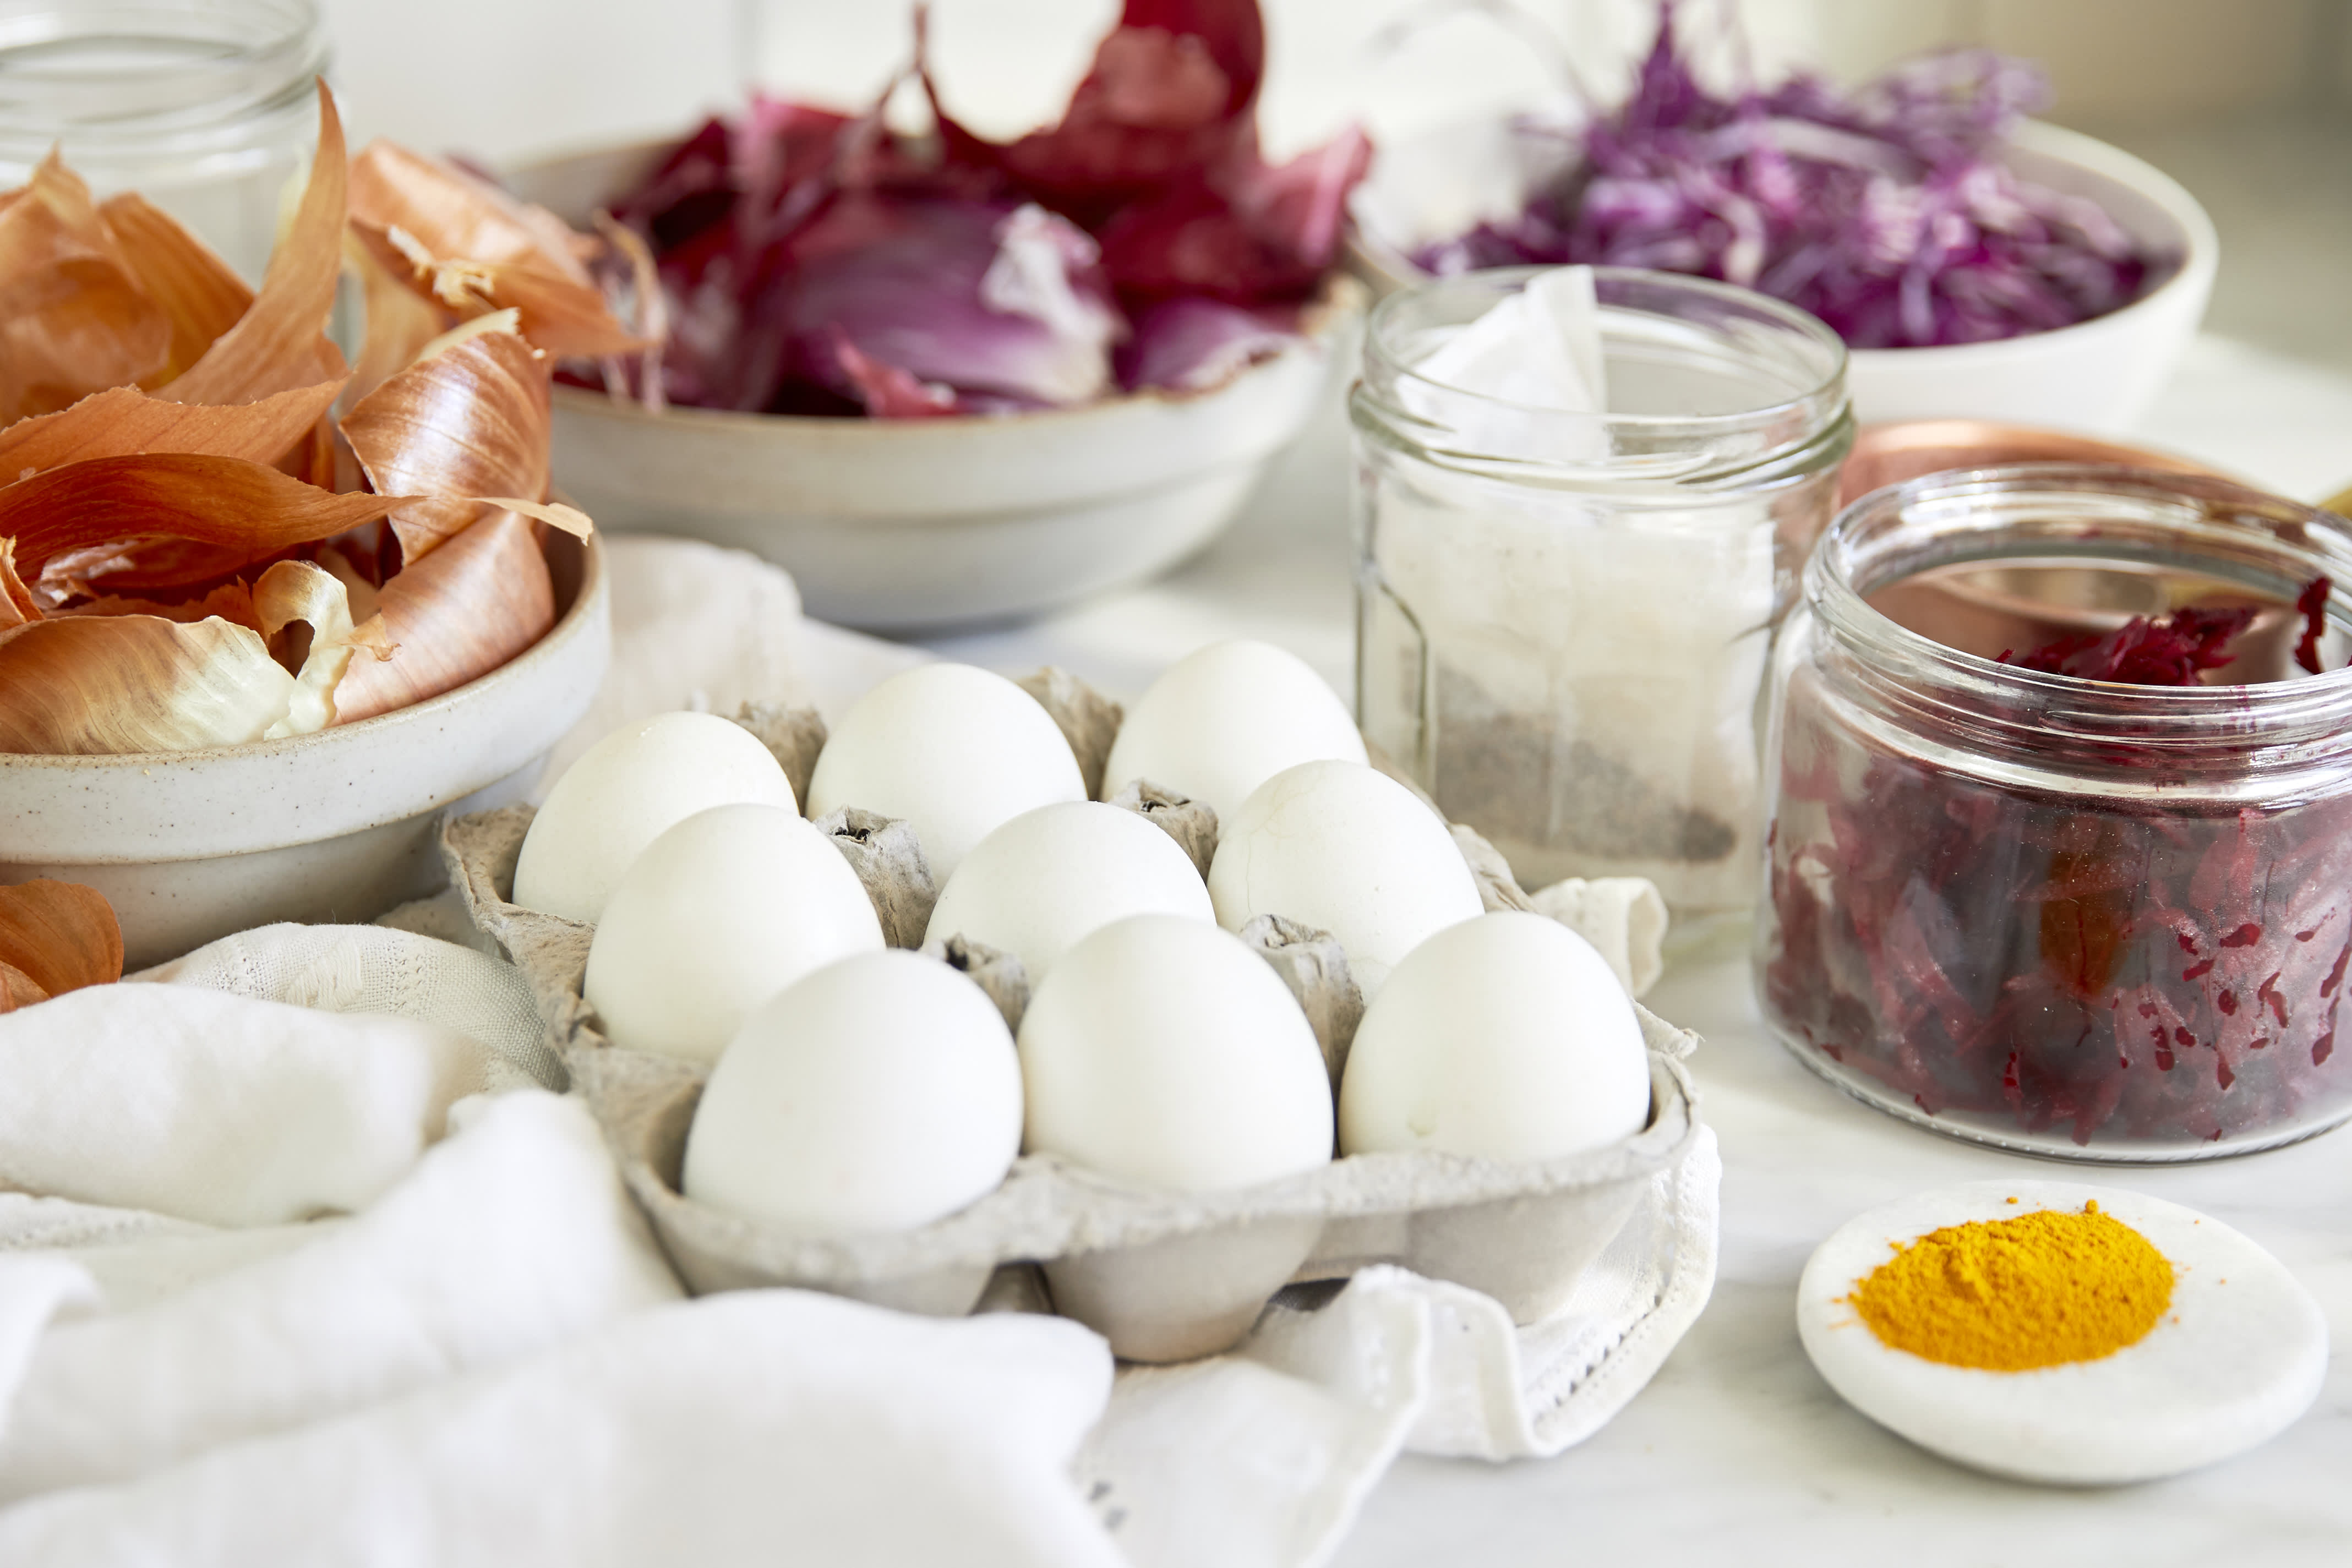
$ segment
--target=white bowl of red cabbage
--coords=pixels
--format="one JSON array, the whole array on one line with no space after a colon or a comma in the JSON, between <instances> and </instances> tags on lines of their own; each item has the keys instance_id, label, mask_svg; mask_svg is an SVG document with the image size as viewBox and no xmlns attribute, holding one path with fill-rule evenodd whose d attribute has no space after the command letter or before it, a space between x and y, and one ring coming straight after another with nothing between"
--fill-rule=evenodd
<instances>
[{"instance_id":1,"label":"white bowl of red cabbage","mask_svg":"<svg viewBox=\"0 0 2352 1568\"><path fill-rule=\"evenodd\" d=\"M509 175L518 193L572 220L597 220L635 266L614 265L607 287L619 304L655 299L667 320L663 348L642 358L567 367L556 392L553 462L562 484L607 528L686 534L753 551L792 570L812 614L879 631L931 629L1021 617L1155 575L1194 553L1234 520L1264 473L1331 391L1333 360L1363 293L1340 269L1345 198L1370 158L1360 132L1277 165L1259 157L1254 110L1265 49L1254 5L1214 6L1191 24L1121 22L1057 124L1003 145L965 131L933 97L933 128L916 135L890 129L884 117L762 99L677 142L643 143L548 162ZM907 81L931 86L919 37Z\"/></svg>"},{"instance_id":2,"label":"white bowl of red cabbage","mask_svg":"<svg viewBox=\"0 0 2352 1568\"><path fill-rule=\"evenodd\" d=\"M2093 138L2025 118L2046 101L2040 72L2030 65L1977 50L1923 56L1849 93L1800 75L1766 92L1727 97L1701 86L1663 33L1619 106L1595 115L1578 106L1446 127L1383 151L1350 203L1354 265L1379 289L1486 267L1585 262L1695 273L1757 288L1817 314L1849 344L1848 383L1860 421L1978 418L2113 434L2129 430L2158 393L2202 319L2219 259L2211 222L2182 186L2146 162Z\"/></svg>"}]
</instances>

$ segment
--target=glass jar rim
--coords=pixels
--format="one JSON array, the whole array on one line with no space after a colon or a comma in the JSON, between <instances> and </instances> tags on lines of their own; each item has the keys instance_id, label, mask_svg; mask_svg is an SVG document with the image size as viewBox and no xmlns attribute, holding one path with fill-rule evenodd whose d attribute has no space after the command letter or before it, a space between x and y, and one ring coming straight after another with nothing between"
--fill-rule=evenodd
<instances>
[{"instance_id":1,"label":"glass jar rim","mask_svg":"<svg viewBox=\"0 0 2352 1568\"><path fill-rule=\"evenodd\" d=\"M1768 403L1717 415L1650 414L1566 410L1496 397L1423 374L1394 340L1402 315L1415 304L1450 289L1480 287L1498 295L1517 291L1537 276L1560 269L1555 266L1534 265L1488 268L1435 277L1392 293L1374 306L1366 324L1366 353L1378 356L1394 375L1447 394L1495 407L1562 418L1582 418L1629 428L1733 426L1766 423L1798 412L1827 397L1842 403L1849 354L1842 338L1817 318L1797 307L1752 289L1693 275L1613 266L1591 266L1597 296L1639 289L1748 313L1827 350L1827 367L1811 384Z\"/></svg>"},{"instance_id":2,"label":"glass jar rim","mask_svg":"<svg viewBox=\"0 0 2352 1568\"><path fill-rule=\"evenodd\" d=\"M245 126L310 113L312 79L327 70L331 51L316 0L206 0L194 5L165 0L110 0L89 6L0 1L0 52L31 56L0 96L0 143L20 162L62 138L69 158L135 156L167 146L236 141ZM179 45L179 51L152 49L142 57L140 46ZM76 57L82 49L97 53L95 62Z\"/></svg>"},{"instance_id":3,"label":"glass jar rim","mask_svg":"<svg viewBox=\"0 0 2352 1568\"><path fill-rule=\"evenodd\" d=\"M2268 577L2267 591L2286 591L2318 575L2352 586L2352 519L2216 477L2104 465L2050 463L1948 471L1874 491L1843 508L1822 537L1805 569L1805 606L1870 680L1915 706L1997 735L2186 754L2243 742L2352 740L2352 667L2251 685L2159 687L2032 670L1968 653L1904 625L1869 603L1869 595L1939 567L2043 557L2157 564L2159 539L2179 547L2161 563L2210 570L2226 580ZM2137 507L2147 514L2135 520L2121 514Z\"/></svg>"},{"instance_id":4,"label":"glass jar rim","mask_svg":"<svg viewBox=\"0 0 2352 1568\"><path fill-rule=\"evenodd\" d=\"M1359 424L1439 465L1506 482L1572 489L1601 487L1622 500L1639 493L1662 505L1693 490L1760 490L1794 483L1843 457L1854 428L1844 381L1846 349L1832 329L1796 308L1745 288L1681 274L1601 266L1591 268L1609 353L1684 366L1719 382L1761 383L1752 402L1722 413L1616 413L1549 408L1458 388L1422 373L1405 334L1465 324L1553 267L1517 267L1453 275L1399 290L1377 305L1367 326L1362 371L1349 400Z\"/></svg>"}]
</instances>

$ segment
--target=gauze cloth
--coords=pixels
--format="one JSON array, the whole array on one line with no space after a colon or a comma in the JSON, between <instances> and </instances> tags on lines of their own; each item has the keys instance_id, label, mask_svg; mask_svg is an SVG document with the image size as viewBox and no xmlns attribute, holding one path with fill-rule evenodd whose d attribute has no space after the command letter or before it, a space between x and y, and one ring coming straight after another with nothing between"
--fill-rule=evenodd
<instances>
[{"instance_id":1,"label":"gauze cloth","mask_svg":"<svg viewBox=\"0 0 2352 1568\"><path fill-rule=\"evenodd\" d=\"M479 951L389 925L310 925L278 924L224 937L175 960L128 977L135 981L173 983L337 1013L388 1015L414 1019L468 1037L485 1050L486 1085L494 1090L531 1085L564 1088L564 1071L544 1040L544 1030L527 983L512 965Z\"/></svg>"},{"instance_id":2,"label":"gauze cloth","mask_svg":"<svg viewBox=\"0 0 2352 1568\"><path fill-rule=\"evenodd\" d=\"M535 1090L463 1103L457 1130L375 1204L350 1219L309 1227L302 1242L152 1300L108 1299L104 1310L52 1323L25 1364L0 1429L0 1501L47 1490L127 1479L210 1448L332 1416L521 1355L681 1293L582 1103Z\"/></svg>"},{"instance_id":3,"label":"gauze cloth","mask_svg":"<svg viewBox=\"0 0 2352 1568\"><path fill-rule=\"evenodd\" d=\"M1061 1319L1003 1316L942 1322L799 1292L755 1291L657 1307L521 1360L305 1427L223 1446L131 1482L53 1492L0 1512L0 1562L58 1568L248 1568L262 1563L478 1568L559 1563L570 1568L826 1564L830 1568L948 1563L975 1568L1126 1568L1068 1475L1070 1455L1101 1412L1112 1373L1107 1348L1091 1333Z\"/></svg>"},{"instance_id":4,"label":"gauze cloth","mask_svg":"<svg viewBox=\"0 0 2352 1568\"><path fill-rule=\"evenodd\" d=\"M1369 1492L1399 1452L1496 1460L1554 1456L1599 1430L1646 1385L1706 1304L1716 1275L1721 1168L1712 1131L1703 1130L1683 1164L1655 1177L1644 1204L1582 1279L1569 1303L1544 1322L1519 1328L1490 1296L1382 1265L1358 1272L1337 1292L1302 1286L1276 1298L1247 1341L1229 1354L1171 1367L1122 1367L1108 1412L1079 1456L1078 1473L1135 1568L1214 1563L1231 1568L1315 1568L1335 1552Z\"/></svg>"},{"instance_id":5,"label":"gauze cloth","mask_svg":"<svg viewBox=\"0 0 2352 1568\"><path fill-rule=\"evenodd\" d=\"M387 1190L440 1131L452 1103L484 1087L484 1051L469 1037L415 1019L375 1015L335 1015L194 986L136 985L84 988L0 1018L0 1186L110 1207L149 1209L206 1224L252 1227L361 1208Z\"/></svg>"}]
</instances>

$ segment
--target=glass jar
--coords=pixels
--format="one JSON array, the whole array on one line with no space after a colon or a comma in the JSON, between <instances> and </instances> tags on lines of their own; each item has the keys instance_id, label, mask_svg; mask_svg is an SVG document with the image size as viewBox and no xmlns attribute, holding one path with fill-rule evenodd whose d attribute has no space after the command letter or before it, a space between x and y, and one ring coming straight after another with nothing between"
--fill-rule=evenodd
<instances>
[{"instance_id":1,"label":"glass jar","mask_svg":"<svg viewBox=\"0 0 2352 1568\"><path fill-rule=\"evenodd\" d=\"M2352 1051L2336 1050L2336 1023L2352 945L2352 646L2337 595L2313 651L2325 674L2298 674L2299 595L2319 577L2352 583L2352 523L2211 478L2107 467L2042 465L1935 476L1869 496L1843 512L1822 542L1776 658L1765 910L1757 925L1755 982L1765 1019L1798 1060L1864 1102L1937 1131L2021 1152L2108 1162L2171 1162L2266 1148L2326 1129L2352 1114ZM2046 673L2000 661L2063 636L2087 639L2187 605L2252 614L2205 685L2153 687Z\"/></svg>"},{"instance_id":2,"label":"glass jar","mask_svg":"<svg viewBox=\"0 0 2352 1568\"><path fill-rule=\"evenodd\" d=\"M101 0L85 4L0 2L0 186L21 186L54 144L99 198L133 189L180 219L250 281L258 281L276 232L281 191L316 146L317 118L313 78L325 70L329 52L316 6L308 0Z\"/></svg>"},{"instance_id":3,"label":"glass jar","mask_svg":"<svg viewBox=\"0 0 2352 1568\"><path fill-rule=\"evenodd\" d=\"M1447 277L1392 295L1372 313L1351 410L1357 457L1358 710L1366 735L1428 789L1450 820L1469 823L1496 843L1530 889L1567 876L1641 875L1655 883L1679 918L1742 912L1752 903L1760 837L1759 715L1769 648L1808 551L1832 514L1837 468L1853 438L1842 341L1811 316L1756 293L1702 279L1633 269L1592 268L1606 413L1530 407L1437 382L1417 369L1455 330L1524 287L1543 269L1517 267Z\"/></svg>"}]
</instances>

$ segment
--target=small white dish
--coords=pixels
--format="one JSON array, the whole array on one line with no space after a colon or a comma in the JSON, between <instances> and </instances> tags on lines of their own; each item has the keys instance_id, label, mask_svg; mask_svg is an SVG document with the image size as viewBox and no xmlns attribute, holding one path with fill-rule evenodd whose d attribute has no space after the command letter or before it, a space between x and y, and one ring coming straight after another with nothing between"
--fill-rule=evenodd
<instances>
[{"instance_id":1,"label":"small white dish","mask_svg":"<svg viewBox=\"0 0 2352 1568\"><path fill-rule=\"evenodd\" d=\"M1932 348L1858 350L1850 352L1847 382L1859 422L1969 418L2113 434L2128 432L2150 407L2202 320L2217 269L2219 246L2212 223L2190 193L2161 171L2105 142L2052 125L2028 121L2015 131L2006 161L2015 173L2063 193L2087 197L2140 243L2180 256L2180 268L2150 293L2121 309L2071 327L1994 342ZM1517 210L1528 193L1559 174L1574 152L1570 122L1554 116L1524 130L1493 119L1445 127L1381 152L1350 204L1352 266L1380 293L1426 277L1409 257L1425 246Z\"/></svg>"},{"instance_id":2,"label":"small white dish","mask_svg":"<svg viewBox=\"0 0 2352 1568\"><path fill-rule=\"evenodd\" d=\"M610 653L609 595L599 542L549 531L547 548L559 619L536 644L496 670L438 697L345 726L277 740L184 751L100 756L0 755L0 884L47 876L92 885L108 897L122 927L127 970L149 967L231 933L278 921L364 921L440 883L436 826L444 810L483 810L523 798L551 747L584 714L603 678Z\"/></svg>"},{"instance_id":3,"label":"small white dish","mask_svg":"<svg viewBox=\"0 0 2352 1568\"><path fill-rule=\"evenodd\" d=\"M2127 1484L2180 1473L2226 1459L2267 1441L2298 1419L2318 1396L2327 1368L2327 1325L2315 1299L2279 1261L2242 1234L2183 1207L2131 1192L2073 1182L2026 1180L1965 1184L1916 1195L1863 1214L1835 1231L1812 1255L1800 1282L1796 1314L1802 1344L1822 1377L1861 1413L1923 1448L1976 1469L2026 1481L2076 1486ZM1903 1245L1942 1227L2016 1218L2041 1209L2079 1211L2089 1202L2139 1232L2175 1265L2171 1304L2141 1340L2102 1358L2015 1373L1942 1364L1885 1344L1845 1301L1850 1291Z\"/></svg>"},{"instance_id":4,"label":"small white dish","mask_svg":"<svg viewBox=\"0 0 2352 1568\"><path fill-rule=\"evenodd\" d=\"M677 534L746 549L789 569L813 617L887 632L962 627L1030 615L1160 574L1202 549L1234 521L1263 476L1326 396L1362 289L1339 277L1309 316L1309 337L1203 392L1139 392L1074 408L1007 415L896 420L757 414L677 407L657 414L574 386L558 385L553 401L553 467L558 484L608 529ZM594 206L634 181L667 143L635 143L550 161L510 172L512 189L583 227Z\"/></svg>"}]
</instances>

